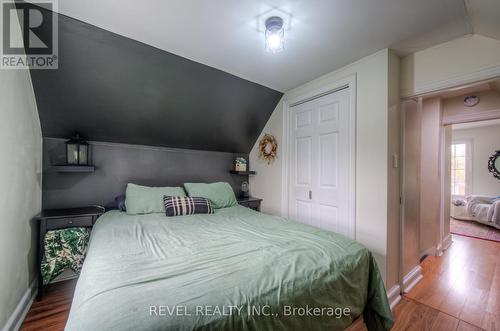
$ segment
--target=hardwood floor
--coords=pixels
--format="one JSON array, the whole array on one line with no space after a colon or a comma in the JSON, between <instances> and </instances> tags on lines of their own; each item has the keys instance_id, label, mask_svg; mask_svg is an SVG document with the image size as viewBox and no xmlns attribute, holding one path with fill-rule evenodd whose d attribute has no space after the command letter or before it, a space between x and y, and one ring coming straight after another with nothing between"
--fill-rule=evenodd
<instances>
[{"instance_id":1,"label":"hardwood floor","mask_svg":"<svg viewBox=\"0 0 500 331\"><path fill-rule=\"evenodd\" d=\"M458 236L453 236L454 243L442 257L429 257L422 264L424 271L424 279L406 296L409 298L478 327L488 330L500 330L500 243L489 241Z\"/></svg>"},{"instance_id":2,"label":"hardwood floor","mask_svg":"<svg viewBox=\"0 0 500 331\"><path fill-rule=\"evenodd\" d=\"M75 286L76 284L76 279L47 285L43 299L38 302L35 301L31 307L20 329L22 331L48 330L55 331L63 330L67 320Z\"/></svg>"},{"instance_id":3,"label":"hardwood floor","mask_svg":"<svg viewBox=\"0 0 500 331\"><path fill-rule=\"evenodd\" d=\"M422 263L424 278L409 292L395 308L393 312L395 320L394 330L477 330L500 331L500 243L460 236L453 236L453 245L440 257L429 256ZM362 321L358 321L347 330L351 331L366 330Z\"/></svg>"},{"instance_id":4,"label":"hardwood floor","mask_svg":"<svg viewBox=\"0 0 500 331\"><path fill-rule=\"evenodd\" d=\"M424 278L411 292L406 295L394 309L395 324L393 330L403 330L470 331L479 330L500 331L500 243L458 236L454 236L452 246L440 257L429 257L422 262ZM47 288L46 295L41 302L35 302L31 308L20 330L47 330L56 331L63 330L68 316L71 300L76 282L72 280L51 285ZM349 331L367 330L361 319L348 328Z\"/></svg>"}]
</instances>

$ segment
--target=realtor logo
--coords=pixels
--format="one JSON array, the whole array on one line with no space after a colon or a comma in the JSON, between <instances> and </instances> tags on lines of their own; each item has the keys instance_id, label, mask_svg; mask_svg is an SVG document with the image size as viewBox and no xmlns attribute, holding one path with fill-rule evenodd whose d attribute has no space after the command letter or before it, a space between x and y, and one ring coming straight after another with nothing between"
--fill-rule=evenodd
<instances>
[{"instance_id":1,"label":"realtor logo","mask_svg":"<svg viewBox=\"0 0 500 331\"><path fill-rule=\"evenodd\" d=\"M2 20L0 25L1 33L0 53L1 57L0 69L58 69L58 30L57 11L57 0L51 0L23 2L14 2L11 0L1 0L0 12Z\"/></svg>"}]
</instances>

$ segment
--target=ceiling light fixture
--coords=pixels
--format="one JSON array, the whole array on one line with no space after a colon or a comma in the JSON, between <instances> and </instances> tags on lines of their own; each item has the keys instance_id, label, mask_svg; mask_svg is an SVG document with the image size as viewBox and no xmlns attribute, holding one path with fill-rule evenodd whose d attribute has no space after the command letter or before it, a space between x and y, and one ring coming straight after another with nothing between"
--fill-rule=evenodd
<instances>
[{"instance_id":1,"label":"ceiling light fixture","mask_svg":"<svg viewBox=\"0 0 500 331\"><path fill-rule=\"evenodd\" d=\"M266 19L265 24L266 29L265 34L266 50L270 52L275 53L282 51L284 47L284 27L283 29L284 22L282 18L277 16L273 16Z\"/></svg>"}]
</instances>

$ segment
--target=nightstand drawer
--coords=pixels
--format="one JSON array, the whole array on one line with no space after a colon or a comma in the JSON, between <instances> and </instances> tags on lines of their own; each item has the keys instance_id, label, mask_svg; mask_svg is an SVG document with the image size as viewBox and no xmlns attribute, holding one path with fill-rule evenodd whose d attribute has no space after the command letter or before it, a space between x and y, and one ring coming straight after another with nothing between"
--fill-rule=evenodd
<instances>
[{"instance_id":1,"label":"nightstand drawer","mask_svg":"<svg viewBox=\"0 0 500 331\"><path fill-rule=\"evenodd\" d=\"M93 216L81 216L79 217L70 217L66 218L48 219L47 222L47 230L61 229L65 228L74 227L91 227L93 224Z\"/></svg>"}]
</instances>

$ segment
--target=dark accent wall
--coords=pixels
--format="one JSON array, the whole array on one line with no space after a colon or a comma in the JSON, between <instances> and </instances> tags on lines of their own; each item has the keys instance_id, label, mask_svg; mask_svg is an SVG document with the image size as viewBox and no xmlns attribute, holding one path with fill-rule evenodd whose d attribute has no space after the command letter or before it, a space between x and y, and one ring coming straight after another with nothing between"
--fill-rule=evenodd
<instances>
[{"instance_id":1,"label":"dark accent wall","mask_svg":"<svg viewBox=\"0 0 500 331\"><path fill-rule=\"evenodd\" d=\"M130 182L142 185L155 186L181 186L185 182L206 182L225 181L230 183L238 196L240 192L241 181L248 180L248 176L233 175L229 173L236 156L249 156L245 154L237 154L229 153L128 145L107 143L92 143L92 156L96 171L92 173L59 173L51 166L65 162L65 141L61 139L44 138L43 145L43 182L42 205L44 209L74 207L96 204L110 207L114 205L114 197L125 193L126 184Z\"/></svg>"},{"instance_id":2,"label":"dark accent wall","mask_svg":"<svg viewBox=\"0 0 500 331\"><path fill-rule=\"evenodd\" d=\"M59 22L59 70L31 70L31 74L44 137L69 138L74 131L82 132L89 140L204 150L248 153L252 147L282 95L282 93L213 68L96 27L69 17L55 14Z\"/></svg>"}]
</instances>

